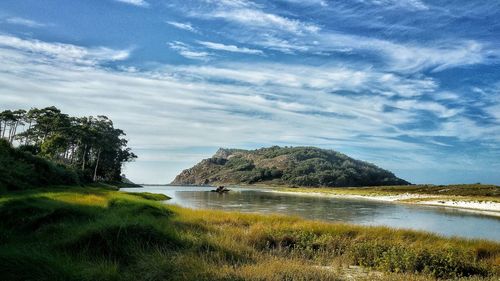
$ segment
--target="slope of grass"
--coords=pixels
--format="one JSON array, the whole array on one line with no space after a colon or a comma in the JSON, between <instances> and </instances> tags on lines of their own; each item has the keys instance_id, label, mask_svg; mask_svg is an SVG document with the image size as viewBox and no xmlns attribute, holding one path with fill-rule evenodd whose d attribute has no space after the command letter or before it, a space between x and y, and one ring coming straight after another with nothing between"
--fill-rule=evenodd
<instances>
[{"instance_id":1,"label":"slope of grass","mask_svg":"<svg viewBox=\"0 0 500 281\"><path fill-rule=\"evenodd\" d=\"M35 156L28 152L21 151L12 147L4 140L0 138L0 191L5 190L19 190L50 185L71 185L79 183L79 177L75 172L64 166L55 164L43 158Z\"/></svg>"},{"instance_id":2,"label":"slope of grass","mask_svg":"<svg viewBox=\"0 0 500 281\"><path fill-rule=\"evenodd\" d=\"M469 280L497 280L500 276L500 244L481 240L450 239L420 232L398 230L382 227L366 227L309 221L293 217L246 214L186 209L162 204L162 198L148 194L130 194L105 188L86 187L69 189L60 188L33 190L0 194L0 275L2 280L344 280L350 275L359 280L432 280L436 278L465 278ZM352 266L360 266L368 271Z\"/></svg>"}]
</instances>

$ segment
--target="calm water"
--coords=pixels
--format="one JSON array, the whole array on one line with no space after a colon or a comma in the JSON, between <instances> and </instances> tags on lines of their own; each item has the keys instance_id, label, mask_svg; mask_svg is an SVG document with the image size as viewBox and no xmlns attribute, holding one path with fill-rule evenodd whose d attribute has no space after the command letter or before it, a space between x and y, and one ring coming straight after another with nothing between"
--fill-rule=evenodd
<instances>
[{"instance_id":1,"label":"calm water","mask_svg":"<svg viewBox=\"0 0 500 281\"><path fill-rule=\"evenodd\" d=\"M315 197L274 193L260 190L244 188L232 188L231 192L224 194L210 192L208 187L162 186L146 186L142 188L124 188L123 191L161 193L173 198L166 203L192 208L211 209L246 212L255 212L267 214L275 213L300 216L305 218L328 221L353 223L364 225L382 225L394 227L429 231L447 236L458 236L470 238L482 238L500 241L500 218L479 215L451 208L418 206L373 201L358 199L344 199L321 197Z\"/></svg>"}]
</instances>

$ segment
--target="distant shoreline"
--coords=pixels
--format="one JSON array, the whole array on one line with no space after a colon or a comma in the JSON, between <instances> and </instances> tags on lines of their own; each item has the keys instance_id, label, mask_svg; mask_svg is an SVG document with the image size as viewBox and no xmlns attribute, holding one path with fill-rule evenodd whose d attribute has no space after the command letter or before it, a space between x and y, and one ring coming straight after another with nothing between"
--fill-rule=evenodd
<instances>
[{"instance_id":1,"label":"distant shoreline","mask_svg":"<svg viewBox=\"0 0 500 281\"><path fill-rule=\"evenodd\" d=\"M226 184L230 186L259 188L265 191L286 194L290 194L302 196L327 197L335 198L356 199L379 201L408 204L437 207L452 208L484 215L500 217L500 201L494 201L490 198L467 196L460 196L425 194L406 192L395 193L397 192L374 194L365 192L366 188L292 188L285 186L278 186L255 184L245 185L247 184L237 184L239 185ZM140 184L144 186L182 186L205 187L213 187L219 185L198 185L176 184Z\"/></svg>"},{"instance_id":2,"label":"distant shoreline","mask_svg":"<svg viewBox=\"0 0 500 281\"><path fill-rule=\"evenodd\" d=\"M447 198L437 195L416 194L406 193L395 195L372 195L350 194L340 194L319 192L286 191L278 189L268 189L268 192L306 196L338 198L353 199L360 199L378 201L399 203L440 207L453 208L475 213L498 217L500 217L500 203L491 201L484 201L471 198L462 198L458 197L454 198L447 197Z\"/></svg>"}]
</instances>

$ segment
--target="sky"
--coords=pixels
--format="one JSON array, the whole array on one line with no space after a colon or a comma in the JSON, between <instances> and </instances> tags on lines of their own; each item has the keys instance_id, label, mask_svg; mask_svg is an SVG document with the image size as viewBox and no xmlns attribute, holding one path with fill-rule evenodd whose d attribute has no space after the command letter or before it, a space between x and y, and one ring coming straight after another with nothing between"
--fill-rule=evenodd
<instances>
[{"instance_id":1,"label":"sky","mask_svg":"<svg viewBox=\"0 0 500 281\"><path fill-rule=\"evenodd\" d=\"M126 165L125 174L137 183L168 183L181 171L210 156L220 147L255 149L266 146L314 146L336 150L355 158L376 164L413 183L500 183L500 0L451 1L447 0L268 0L169 0L1 0L0 5L0 110L56 105L64 112L75 116L106 115L128 134L129 145L140 158Z\"/></svg>"}]
</instances>

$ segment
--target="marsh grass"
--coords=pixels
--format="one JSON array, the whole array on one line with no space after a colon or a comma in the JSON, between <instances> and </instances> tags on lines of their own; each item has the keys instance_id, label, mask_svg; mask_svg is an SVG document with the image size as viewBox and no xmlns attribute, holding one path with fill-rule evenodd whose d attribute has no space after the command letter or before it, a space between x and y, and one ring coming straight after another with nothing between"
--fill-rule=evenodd
<instances>
[{"instance_id":1,"label":"marsh grass","mask_svg":"<svg viewBox=\"0 0 500 281\"><path fill-rule=\"evenodd\" d=\"M469 280L497 280L500 275L500 244L488 241L445 238L427 233L392 229L384 227L366 227L310 221L287 216L247 214L187 209L163 204L164 197L148 194L131 194L104 188L89 187L71 189L59 188L0 194L0 275L3 280L347 280L428 280L450 278Z\"/></svg>"},{"instance_id":2,"label":"marsh grass","mask_svg":"<svg viewBox=\"0 0 500 281\"><path fill-rule=\"evenodd\" d=\"M495 185L473 184L461 184L459 185L410 185L388 186L351 187L324 187L312 188L275 186L276 189L284 191L310 193L312 192L317 193L344 195L385 196L390 195L396 195L408 193L413 194L437 196L448 199L471 199L483 201L491 201L500 202L500 186Z\"/></svg>"}]
</instances>

